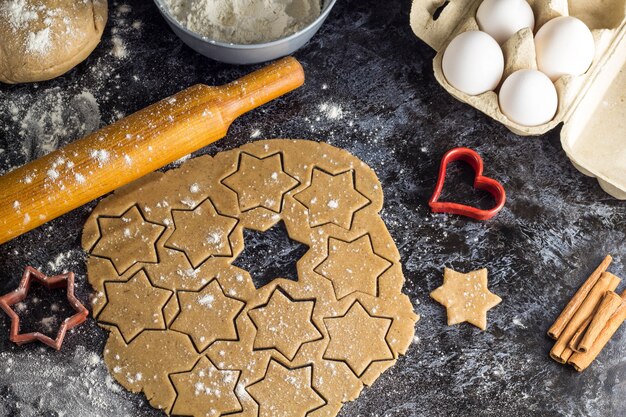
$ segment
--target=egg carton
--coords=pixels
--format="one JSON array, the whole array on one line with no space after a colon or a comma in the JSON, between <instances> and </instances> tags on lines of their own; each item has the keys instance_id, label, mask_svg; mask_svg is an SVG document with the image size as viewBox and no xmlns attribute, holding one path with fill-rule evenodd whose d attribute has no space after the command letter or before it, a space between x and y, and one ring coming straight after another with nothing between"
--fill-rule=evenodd
<instances>
[{"instance_id":1,"label":"egg carton","mask_svg":"<svg viewBox=\"0 0 626 417\"><path fill-rule=\"evenodd\" d=\"M467 103L503 124L516 134L527 136L541 135L563 122L564 127L561 133L562 147L577 169L589 176L596 177L604 190L616 198L626 200L626 0L529 0L535 16L535 32L546 22L556 17L569 15L579 18L592 30L596 48L593 63L585 74L578 76L563 76L554 83L560 100L555 118L545 124L531 127L518 124L508 119L500 110L496 91L491 91L475 96L468 95L456 89L447 82L442 72L442 56L449 42L462 32L479 29L475 16L478 7L482 0L414 0L411 12L411 26L417 36L437 51L433 64L434 73L437 80L448 92L460 101ZM519 69L537 69L533 33L530 29L524 28L502 44L505 66L502 81Z\"/></svg>"}]
</instances>

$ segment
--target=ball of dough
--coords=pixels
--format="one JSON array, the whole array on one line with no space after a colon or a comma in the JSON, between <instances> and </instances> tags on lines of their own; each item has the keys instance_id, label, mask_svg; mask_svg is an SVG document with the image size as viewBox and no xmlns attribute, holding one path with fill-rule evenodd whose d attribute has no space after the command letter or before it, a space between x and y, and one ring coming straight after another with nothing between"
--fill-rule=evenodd
<instances>
[{"instance_id":1,"label":"ball of dough","mask_svg":"<svg viewBox=\"0 0 626 417\"><path fill-rule=\"evenodd\" d=\"M49 80L65 73L87 58L99 43L107 18L107 0L84 0L78 1L56 0L2 0L0 4L0 82L13 84Z\"/></svg>"}]
</instances>

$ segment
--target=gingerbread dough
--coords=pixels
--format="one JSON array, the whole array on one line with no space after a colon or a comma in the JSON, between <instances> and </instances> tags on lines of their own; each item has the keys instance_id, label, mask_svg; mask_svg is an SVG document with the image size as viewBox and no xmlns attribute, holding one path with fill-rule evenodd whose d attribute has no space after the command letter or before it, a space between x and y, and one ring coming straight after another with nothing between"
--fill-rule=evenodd
<instances>
[{"instance_id":1,"label":"gingerbread dough","mask_svg":"<svg viewBox=\"0 0 626 417\"><path fill-rule=\"evenodd\" d=\"M499 297L488 290L488 273L487 269L482 269L464 274L445 267L444 274L444 283L430 294L433 299L446 307L448 320L448 325L452 325L464 322L467 322L476 326L482 330L485 330L487 325L487 311L499 304L503 300Z\"/></svg>"},{"instance_id":2,"label":"gingerbread dough","mask_svg":"<svg viewBox=\"0 0 626 417\"><path fill-rule=\"evenodd\" d=\"M107 0L88 0L78 1L56 0L3 0L0 4L0 82L11 83L35 82L52 79L68 71L87 58L99 43L107 20Z\"/></svg>"},{"instance_id":3,"label":"gingerbread dough","mask_svg":"<svg viewBox=\"0 0 626 417\"><path fill-rule=\"evenodd\" d=\"M380 183L371 169L349 153L327 145L303 140L272 140L253 143L214 156L198 157L167 173L154 173L102 200L85 225L82 245L88 253L88 277L96 291L92 311L101 325L111 331L103 356L115 380L131 391L144 393L152 405L170 414L196 416L336 416L343 403L356 399L364 385L369 385L409 348L417 318L408 297L401 292L404 281L398 252L379 214L384 200ZM282 220L290 237L310 248L297 264L298 281L277 278L257 290L248 271L231 265L244 249L243 228L265 232Z\"/></svg>"}]
</instances>

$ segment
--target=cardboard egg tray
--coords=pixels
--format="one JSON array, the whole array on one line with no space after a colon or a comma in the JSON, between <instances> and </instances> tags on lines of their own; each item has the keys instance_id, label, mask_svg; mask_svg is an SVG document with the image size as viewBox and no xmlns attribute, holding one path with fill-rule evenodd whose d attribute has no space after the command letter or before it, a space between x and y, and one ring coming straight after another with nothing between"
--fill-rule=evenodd
<instances>
[{"instance_id":1,"label":"cardboard egg tray","mask_svg":"<svg viewBox=\"0 0 626 417\"><path fill-rule=\"evenodd\" d=\"M469 104L501 123L517 134L527 136L543 134L564 121L564 127L561 133L561 142L564 150L575 166L585 174L597 178L601 186L606 192L619 199L626 199L626 0L528 0L535 14L535 32L547 21L562 15L569 15L579 18L592 30L596 46L595 57L590 69L581 76L563 76L555 82L559 98L558 110L553 120L543 125L531 127L520 125L508 119L499 109L497 89L475 96L468 95L452 87L445 79L442 69L442 56L449 42L462 32L479 29L475 17L476 11L482 0L454 0L447 2L440 0L414 0L411 12L411 26L416 35L438 52L433 61L434 74L439 83L452 95L459 100ZM536 69L536 61L533 32L526 28L519 31L502 45L505 62L503 81L512 73L520 69Z\"/></svg>"}]
</instances>

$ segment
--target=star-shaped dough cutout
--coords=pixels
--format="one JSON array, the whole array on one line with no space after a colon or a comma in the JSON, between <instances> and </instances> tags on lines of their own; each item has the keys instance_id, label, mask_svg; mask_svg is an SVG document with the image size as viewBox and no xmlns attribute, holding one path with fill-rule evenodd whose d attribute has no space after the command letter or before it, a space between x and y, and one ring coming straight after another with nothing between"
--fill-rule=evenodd
<instances>
[{"instance_id":1,"label":"star-shaped dough cutout","mask_svg":"<svg viewBox=\"0 0 626 417\"><path fill-rule=\"evenodd\" d=\"M377 297L378 289L378 277L391 266L390 262L374 253L369 235L365 235L351 242L347 242L329 237L328 256L314 271L318 273L331 281L338 300L355 292L361 292Z\"/></svg>"},{"instance_id":2,"label":"star-shaped dough cutout","mask_svg":"<svg viewBox=\"0 0 626 417\"><path fill-rule=\"evenodd\" d=\"M216 417L241 411L242 407L235 393L235 388L239 378L240 371L218 370L207 357L202 357L190 372L174 373L170 377L178 395L171 411L171 415L198 416L212 416Z\"/></svg>"},{"instance_id":3,"label":"star-shaped dough cutout","mask_svg":"<svg viewBox=\"0 0 626 417\"><path fill-rule=\"evenodd\" d=\"M444 283L429 295L439 303L446 307L447 311L447 319L448 325L452 325L463 322L467 322L474 325L484 331L487 325L487 311L499 304L503 300L499 297L488 290L488 273L487 269L482 269L464 274L445 267L444 274Z\"/></svg>"},{"instance_id":4,"label":"star-shaped dough cutout","mask_svg":"<svg viewBox=\"0 0 626 417\"><path fill-rule=\"evenodd\" d=\"M259 405L259 417L304 417L310 412L325 405L326 401L312 388L312 366L307 366L295 369L290 369L272 359L269 364L265 377L259 382L247 387L247 391Z\"/></svg>"},{"instance_id":5,"label":"star-shaped dough cutout","mask_svg":"<svg viewBox=\"0 0 626 417\"><path fill-rule=\"evenodd\" d=\"M216 340L228 340L233 341L238 340L235 324L235 319L245 305L243 302L226 296L218 282L215 278L199 292L178 291L178 296L180 312L170 327L174 330L187 334L191 337L199 351L203 351Z\"/></svg>"},{"instance_id":6,"label":"star-shaped dough cutout","mask_svg":"<svg viewBox=\"0 0 626 417\"><path fill-rule=\"evenodd\" d=\"M166 328L162 310L165 305L172 295L171 291L153 287L143 270L136 273L128 282L105 282L105 289L108 301L98 317L99 321L116 325L127 342L131 340L141 332L147 329L157 330Z\"/></svg>"},{"instance_id":7,"label":"star-shaped dough cutout","mask_svg":"<svg viewBox=\"0 0 626 417\"><path fill-rule=\"evenodd\" d=\"M173 219L176 228L165 244L166 247L183 251L188 257L193 267L196 268L207 259L213 256L233 256L229 236L238 223L237 219L218 213L210 199L207 199L191 211L187 210L172 210Z\"/></svg>"},{"instance_id":8,"label":"star-shaped dough cutout","mask_svg":"<svg viewBox=\"0 0 626 417\"><path fill-rule=\"evenodd\" d=\"M98 217L97 221L100 229L101 236L91 251L92 255L110 259L120 276L133 265L140 262L147 263L157 263L158 259L155 244L166 228L161 225L152 223L145 220L137 206L133 206L120 217Z\"/></svg>"},{"instance_id":9,"label":"star-shaped dough cutout","mask_svg":"<svg viewBox=\"0 0 626 417\"><path fill-rule=\"evenodd\" d=\"M359 302L355 302L344 316L324 319L325 324L329 334L330 342L324 354L324 359L344 361L359 378L374 361L390 360L395 358L386 341L386 336L392 323L392 319L371 316Z\"/></svg>"},{"instance_id":10,"label":"star-shaped dough cutout","mask_svg":"<svg viewBox=\"0 0 626 417\"><path fill-rule=\"evenodd\" d=\"M222 183L237 194L240 208L243 212L259 207L263 207L278 213L281 209L284 194L295 188L300 182L283 171L281 154L275 154L262 159L246 153L240 153L239 167L237 171L224 179Z\"/></svg>"},{"instance_id":11,"label":"star-shaped dough cutout","mask_svg":"<svg viewBox=\"0 0 626 417\"><path fill-rule=\"evenodd\" d=\"M332 223L349 230L351 226L354 213L370 203L368 199L355 189L354 174L352 170L335 175L330 174L317 168L313 169L311 185L293 197L309 209L309 219L311 227Z\"/></svg>"},{"instance_id":12,"label":"star-shaped dough cutout","mask_svg":"<svg viewBox=\"0 0 626 417\"><path fill-rule=\"evenodd\" d=\"M254 344L254 349L269 349L274 348L290 360L293 360L301 345L308 342L319 340L322 336L311 321L314 305L314 301L292 301L278 288L273 293L267 305L251 310L249 314L257 329Z\"/></svg>"}]
</instances>

